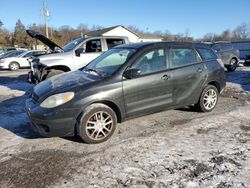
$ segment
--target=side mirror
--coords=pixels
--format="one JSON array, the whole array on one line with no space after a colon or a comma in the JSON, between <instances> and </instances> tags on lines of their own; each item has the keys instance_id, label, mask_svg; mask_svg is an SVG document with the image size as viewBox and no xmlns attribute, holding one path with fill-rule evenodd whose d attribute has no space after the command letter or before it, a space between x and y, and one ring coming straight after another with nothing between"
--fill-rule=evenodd
<instances>
[{"instance_id":1,"label":"side mirror","mask_svg":"<svg viewBox=\"0 0 250 188\"><path fill-rule=\"evenodd\" d=\"M81 48L76 49L75 51L75 55L78 57L80 57L80 54L84 52L84 48L81 47Z\"/></svg>"},{"instance_id":2,"label":"side mirror","mask_svg":"<svg viewBox=\"0 0 250 188\"><path fill-rule=\"evenodd\" d=\"M129 69L127 70L123 73L123 76L128 79L130 79L140 76L140 70L138 69Z\"/></svg>"}]
</instances>

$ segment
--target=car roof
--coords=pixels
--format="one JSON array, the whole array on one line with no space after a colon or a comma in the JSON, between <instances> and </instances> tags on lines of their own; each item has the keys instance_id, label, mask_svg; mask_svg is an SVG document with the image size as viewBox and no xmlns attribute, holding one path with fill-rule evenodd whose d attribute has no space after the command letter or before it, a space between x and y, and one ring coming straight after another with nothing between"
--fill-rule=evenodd
<instances>
[{"instance_id":1,"label":"car roof","mask_svg":"<svg viewBox=\"0 0 250 188\"><path fill-rule=\"evenodd\" d=\"M210 48L210 45L208 44L203 43L199 42L140 42L136 43L133 43L121 45L114 47L115 48L132 48L137 49L146 47L155 46L164 46L168 47L175 46L184 46L197 47L201 47Z\"/></svg>"}]
</instances>

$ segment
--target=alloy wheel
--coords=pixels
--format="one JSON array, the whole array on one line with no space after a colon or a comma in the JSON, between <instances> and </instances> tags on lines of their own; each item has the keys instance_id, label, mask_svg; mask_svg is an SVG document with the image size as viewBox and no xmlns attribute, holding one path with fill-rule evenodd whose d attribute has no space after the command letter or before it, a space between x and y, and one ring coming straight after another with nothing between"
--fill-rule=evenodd
<instances>
[{"instance_id":1,"label":"alloy wheel","mask_svg":"<svg viewBox=\"0 0 250 188\"><path fill-rule=\"evenodd\" d=\"M204 106L206 110L210 110L214 108L217 102L217 98L218 98L216 91L212 89L208 89L210 90L207 90L204 96L203 100Z\"/></svg>"},{"instance_id":2,"label":"alloy wheel","mask_svg":"<svg viewBox=\"0 0 250 188\"><path fill-rule=\"evenodd\" d=\"M94 140L102 140L106 138L110 133L112 130L114 121L111 115L111 114L108 113L103 111L99 111L90 116L86 123L86 132L88 136L89 137Z\"/></svg>"}]
</instances>

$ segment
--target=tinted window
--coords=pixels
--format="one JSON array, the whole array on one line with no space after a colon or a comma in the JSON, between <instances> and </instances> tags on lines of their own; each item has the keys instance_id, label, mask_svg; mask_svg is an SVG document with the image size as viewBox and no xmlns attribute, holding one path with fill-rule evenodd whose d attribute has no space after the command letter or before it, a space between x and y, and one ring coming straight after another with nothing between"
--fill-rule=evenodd
<instances>
[{"instance_id":1,"label":"tinted window","mask_svg":"<svg viewBox=\"0 0 250 188\"><path fill-rule=\"evenodd\" d=\"M101 52L102 50L101 44L101 40L99 39L95 39L97 40L91 40L87 42L85 48L85 52Z\"/></svg>"},{"instance_id":2,"label":"tinted window","mask_svg":"<svg viewBox=\"0 0 250 188\"><path fill-rule=\"evenodd\" d=\"M123 39L106 39L107 44L108 48L109 49L113 48L115 46L120 45L125 43Z\"/></svg>"},{"instance_id":3,"label":"tinted window","mask_svg":"<svg viewBox=\"0 0 250 188\"><path fill-rule=\"evenodd\" d=\"M197 49L203 61L212 60L213 59L217 59L217 57L211 49L201 48L199 48Z\"/></svg>"},{"instance_id":4,"label":"tinted window","mask_svg":"<svg viewBox=\"0 0 250 188\"><path fill-rule=\"evenodd\" d=\"M186 65L196 63L197 61L197 56L196 52L192 49L186 48L173 48L175 49L170 49L170 61L171 67L177 67Z\"/></svg>"},{"instance_id":5,"label":"tinted window","mask_svg":"<svg viewBox=\"0 0 250 188\"><path fill-rule=\"evenodd\" d=\"M140 57L131 67L130 69L139 69L141 75L147 74L164 70L166 69L166 62L165 53L164 49L157 49L149 52L148 52Z\"/></svg>"}]
</instances>

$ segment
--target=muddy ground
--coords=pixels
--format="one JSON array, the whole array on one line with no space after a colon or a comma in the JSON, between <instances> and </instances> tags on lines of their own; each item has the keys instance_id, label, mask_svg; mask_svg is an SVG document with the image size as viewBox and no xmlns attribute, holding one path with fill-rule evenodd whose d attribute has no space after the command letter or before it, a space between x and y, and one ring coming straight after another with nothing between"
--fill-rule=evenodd
<instances>
[{"instance_id":1,"label":"muddy ground","mask_svg":"<svg viewBox=\"0 0 250 188\"><path fill-rule=\"evenodd\" d=\"M188 108L172 110L138 118L120 124L111 139L104 143L96 145L90 145L83 143L79 137L63 138L42 138L31 130L24 108L25 99L29 96L33 86L25 82L27 70L23 70L16 73L5 71L0 71L0 187L215 187L219 188L228 187L250 187L250 67L242 67L235 72L227 73L227 86L222 94L215 110L210 113L200 113Z\"/></svg>"}]
</instances>

